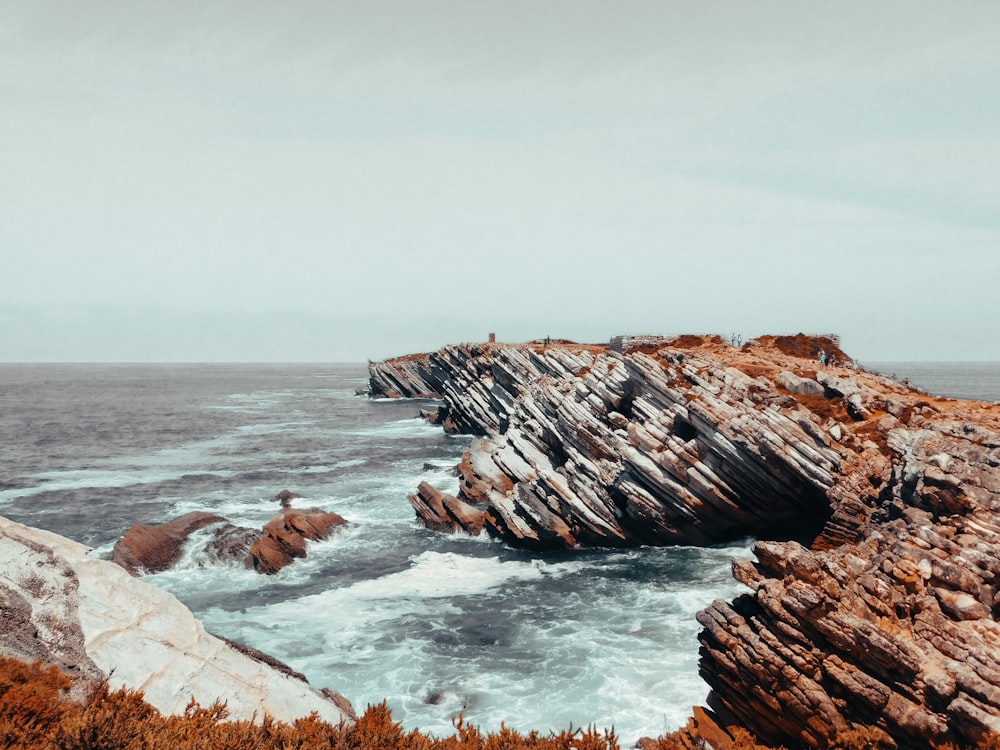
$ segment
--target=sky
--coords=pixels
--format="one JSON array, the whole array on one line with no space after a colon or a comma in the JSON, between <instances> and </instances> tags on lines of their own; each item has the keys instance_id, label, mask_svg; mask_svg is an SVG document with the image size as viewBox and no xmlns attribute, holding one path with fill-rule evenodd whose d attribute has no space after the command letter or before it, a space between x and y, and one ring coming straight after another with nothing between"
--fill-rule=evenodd
<instances>
[{"instance_id":1,"label":"sky","mask_svg":"<svg viewBox=\"0 0 1000 750\"><path fill-rule=\"evenodd\" d=\"M1000 2L973 1L527 1L149 0L0 0L0 361L365 361L468 341L557 338L600 343L619 333L716 333L747 338L768 333L839 333L844 350L861 361L1000 359Z\"/></svg>"}]
</instances>

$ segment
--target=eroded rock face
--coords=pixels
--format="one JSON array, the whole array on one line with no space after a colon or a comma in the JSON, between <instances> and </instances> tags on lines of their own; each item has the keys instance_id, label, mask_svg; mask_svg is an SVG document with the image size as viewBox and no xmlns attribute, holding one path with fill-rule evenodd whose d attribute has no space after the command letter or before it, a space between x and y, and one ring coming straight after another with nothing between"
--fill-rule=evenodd
<instances>
[{"instance_id":1,"label":"eroded rock face","mask_svg":"<svg viewBox=\"0 0 1000 750\"><path fill-rule=\"evenodd\" d=\"M262 536L251 546L246 562L247 566L265 574L272 574L289 564L295 559L306 556L306 540L319 540L327 538L335 528L346 524L346 520L337 514L315 508L303 510L291 508L284 508L264 527Z\"/></svg>"},{"instance_id":2,"label":"eroded rock face","mask_svg":"<svg viewBox=\"0 0 1000 750\"><path fill-rule=\"evenodd\" d=\"M737 563L735 573L751 592L731 603L718 602L698 616L703 625L701 673L712 688L711 704L719 716L734 717L763 739L792 746L823 747L837 733L859 725L874 725L901 748L929 748L935 743L973 744L984 731L1000 729L1000 468L1000 405L933 398L886 377L856 368L831 339L765 336L738 349L715 337L684 337L618 353L602 347L533 346L449 347L428 357L424 368L433 374L454 428L476 436L458 469L461 480L457 501L486 509L485 528L511 544L548 548L586 545L705 544L749 536L757 537L757 564ZM389 362L375 368L406 377Z\"/></svg>"},{"instance_id":3,"label":"eroded rock face","mask_svg":"<svg viewBox=\"0 0 1000 750\"><path fill-rule=\"evenodd\" d=\"M370 377L368 395L373 398L440 398L441 377L446 374L432 364L430 354L416 354L394 359L388 366L373 362L369 364Z\"/></svg>"},{"instance_id":4,"label":"eroded rock face","mask_svg":"<svg viewBox=\"0 0 1000 750\"><path fill-rule=\"evenodd\" d=\"M88 548L54 534L24 526L0 517L0 598L4 618L14 627L0 629L0 651L6 655L57 664L72 674L90 680L107 678L112 690L124 687L143 690L146 701L165 714L182 714L192 697L204 707L225 700L232 719L261 721L266 714L287 723L314 711L329 722L350 721L352 712L338 706L333 699L299 679L236 650L210 634L175 597L129 575L121 566L88 556Z\"/></svg>"}]
</instances>

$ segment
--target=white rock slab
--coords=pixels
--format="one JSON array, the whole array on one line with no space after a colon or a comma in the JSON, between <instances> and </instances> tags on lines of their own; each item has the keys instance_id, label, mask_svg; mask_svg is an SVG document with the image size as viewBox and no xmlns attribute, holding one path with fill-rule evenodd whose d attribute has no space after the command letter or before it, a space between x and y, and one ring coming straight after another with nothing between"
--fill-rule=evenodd
<instances>
[{"instance_id":1,"label":"white rock slab","mask_svg":"<svg viewBox=\"0 0 1000 750\"><path fill-rule=\"evenodd\" d=\"M315 711L323 719L335 724L350 717L325 695L304 682L234 650L222 640L206 632L202 623L173 595L133 577L117 564L89 557L87 547L50 532L31 528L0 517L0 582L18 592L32 604L33 616L47 621L54 612L78 618L67 630L82 631L86 654L109 679L112 689L126 687L143 691L147 701L164 714L181 714L192 698L206 708L217 700L225 702L231 719L263 719L266 714L286 723ZM55 607L50 595L56 590L66 601ZM66 586L67 569L72 570L78 585ZM25 585L29 568L32 584Z\"/></svg>"}]
</instances>

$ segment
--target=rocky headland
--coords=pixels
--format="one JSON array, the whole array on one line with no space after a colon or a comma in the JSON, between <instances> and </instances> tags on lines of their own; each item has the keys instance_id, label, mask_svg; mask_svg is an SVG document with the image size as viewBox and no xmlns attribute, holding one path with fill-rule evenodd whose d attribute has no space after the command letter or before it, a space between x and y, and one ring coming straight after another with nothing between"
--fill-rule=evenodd
<instances>
[{"instance_id":1,"label":"rocky headland","mask_svg":"<svg viewBox=\"0 0 1000 750\"><path fill-rule=\"evenodd\" d=\"M122 566L90 556L88 547L49 532L30 528L0 517L0 654L28 662L56 665L74 680L77 693L84 693L105 680L111 689L127 688L142 691L147 702L163 714L182 715L192 699L205 708L224 701L230 719L262 722L267 717L288 723L313 712L331 724L354 721L350 703L332 691L315 689L284 665L258 652L212 636L174 596L131 576Z\"/></svg>"},{"instance_id":2,"label":"rocky headland","mask_svg":"<svg viewBox=\"0 0 1000 750\"><path fill-rule=\"evenodd\" d=\"M835 337L765 336L737 347L715 336L616 338L609 347L554 343L461 345L370 365L371 397L436 397L444 402L432 417L451 432L475 436L458 469L461 489L455 497L423 483L410 499L421 520L432 529L489 533L513 545L544 549L601 546L712 544L753 536L756 562L735 562L734 574L750 591L731 602L718 601L700 613L701 673L712 689L708 711L695 713L702 725L743 726L766 742L794 747L825 747L839 734L865 726L899 749L973 745L1000 726L1000 405L934 397L854 364Z\"/></svg>"}]
</instances>

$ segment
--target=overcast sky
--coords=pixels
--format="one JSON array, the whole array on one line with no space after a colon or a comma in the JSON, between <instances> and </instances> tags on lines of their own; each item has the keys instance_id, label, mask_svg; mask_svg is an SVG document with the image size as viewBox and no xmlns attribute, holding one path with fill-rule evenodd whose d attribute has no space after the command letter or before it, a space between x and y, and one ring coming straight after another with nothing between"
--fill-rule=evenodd
<instances>
[{"instance_id":1,"label":"overcast sky","mask_svg":"<svg viewBox=\"0 0 1000 750\"><path fill-rule=\"evenodd\" d=\"M617 333L840 333L845 350L862 360L1000 360L1000 2L978 2L766 2L436 1L432 2L0 0L0 360L197 361L363 361L487 337L516 341L547 336L602 342Z\"/></svg>"}]
</instances>

